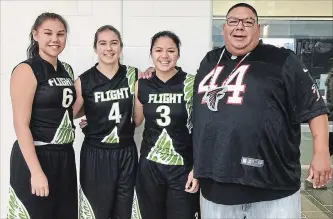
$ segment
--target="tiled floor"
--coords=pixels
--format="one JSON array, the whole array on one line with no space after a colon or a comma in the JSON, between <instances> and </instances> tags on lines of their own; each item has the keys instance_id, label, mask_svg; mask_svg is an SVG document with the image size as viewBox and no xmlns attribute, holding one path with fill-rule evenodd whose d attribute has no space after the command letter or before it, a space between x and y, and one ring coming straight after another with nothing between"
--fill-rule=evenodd
<instances>
[{"instance_id":1,"label":"tiled floor","mask_svg":"<svg viewBox=\"0 0 333 219\"><path fill-rule=\"evenodd\" d=\"M333 219L333 184L331 180L326 188L321 190L317 189L313 189L310 184L305 181L306 175L306 168L302 172L302 182L303 180L301 192L302 193L301 202L302 214L302 218L313 219Z\"/></svg>"},{"instance_id":2,"label":"tiled floor","mask_svg":"<svg viewBox=\"0 0 333 219\"><path fill-rule=\"evenodd\" d=\"M329 219L329 218L333 219L333 184L331 180L324 190L313 189L309 183L305 181L307 174L307 169L302 169L302 187L301 194L302 192L301 202L302 214L302 218L315 219ZM300 149L301 151L301 163L304 165L309 165L312 158L312 147L313 149L312 141L313 143L311 133L307 132L302 132L302 140ZM333 159L331 158L332 166L333 164Z\"/></svg>"}]
</instances>

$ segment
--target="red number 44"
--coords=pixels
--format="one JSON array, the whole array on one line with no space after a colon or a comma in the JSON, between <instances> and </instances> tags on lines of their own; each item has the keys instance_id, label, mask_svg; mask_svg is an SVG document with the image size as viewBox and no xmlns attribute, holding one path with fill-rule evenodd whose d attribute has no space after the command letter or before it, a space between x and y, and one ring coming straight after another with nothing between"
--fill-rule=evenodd
<instances>
[{"instance_id":1,"label":"red number 44","mask_svg":"<svg viewBox=\"0 0 333 219\"><path fill-rule=\"evenodd\" d=\"M230 104L236 104L238 105L243 103L243 98L240 94L245 92L246 84L243 84L244 77L249 67L249 65L241 65L230 74L222 83L220 87L216 84L216 81L218 77L222 72L224 68L224 66L219 66L215 68L208 74L207 74L199 84L198 89L198 93L208 92L208 91L220 88L221 87L226 87L226 92L230 93L231 91L232 95L228 96L227 102L225 103ZM206 102L203 98L202 103L206 103Z\"/></svg>"}]
</instances>

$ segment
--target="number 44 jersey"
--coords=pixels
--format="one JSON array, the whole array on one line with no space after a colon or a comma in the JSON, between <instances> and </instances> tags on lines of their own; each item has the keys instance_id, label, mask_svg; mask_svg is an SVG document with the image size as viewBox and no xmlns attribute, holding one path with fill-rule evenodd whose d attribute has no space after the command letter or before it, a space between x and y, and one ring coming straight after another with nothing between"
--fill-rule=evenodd
<instances>
[{"instance_id":1,"label":"number 44 jersey","mask_svg":"<svg viewBox=\"0 0 333 219\"><path fill-rule=\"evenodd\" d=\"M194 156L195 161L194 168L194 177L199 178L207 178L224 183L234 183L272 189L289 190L298 190L300 183L300 156L301 124L328 112L324 102L319 93L317 87L305 66L291 50L275 47L271 45L260 44L247 55L240 57L232 56L225 48L220 48L209 52L201 63L194 84L193 122Z\"/></svg>"},{"instance_id":2,"label":"number 44 jersey","mask_svg":"<svg viewBox=\"0 0 333 219\"><path fill-rule=\"evenodd\" d=\"M100 145L107 145L112 144L114 148L115 146L126 147L134 144L133 138L135 126L132 116L133 116L134 96L134 86L137 79L138 70L133 67L121 65L115 75L110 79L108 78L96 68L97 64L95 66L80 75L82 95L84 102L84 109L88 125L84 129L85 139Z\"/></svg>"},{"instance_id":3,"label":"number 44 jersey","mask_svg":"<svg viewBox=\"0 0 333 219\"><path fill-rule=\"evenodd\" d=\"M156 75L149 79L139 79L138 96L139 100L143 106L143 110L145 119L145 126L143 134L143 138L141 148L141 156L145 156L148 160L167 165L192 165L192 140L191 131L192 127L191 122L192 100L194 76L186 73L179 68L178 71L172 78L165 82L161 81Z\"/></svg>"}]
</instances>

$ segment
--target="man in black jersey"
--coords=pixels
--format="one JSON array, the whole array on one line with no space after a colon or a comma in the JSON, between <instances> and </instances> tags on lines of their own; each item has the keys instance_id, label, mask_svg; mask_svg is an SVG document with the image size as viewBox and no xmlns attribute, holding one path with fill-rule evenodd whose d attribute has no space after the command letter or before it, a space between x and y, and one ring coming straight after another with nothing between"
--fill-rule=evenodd
<instances>
[{"instance_id":1,"label":"man in black jersey","mask_svg":"<svg viewBox=\"0 0 333 219\"><path fill-rule=\"evenodd\" d=\"M194 177L199 179L202 193L202 218L300 218L300 178L301 174L300 155L301 122L308 122L314 139L314 152L309 171L309 176L313 181L313 187L320 187L326 184L331 176L330 159L328 149L328 126L327 115L328 111L307 69L292 51L285 49L259 43L260 30L256 10L250 5L243 3L239 3L229 9L223 29L223 35L226 46L208 52L200 64L194 85L193 125L194 161Z\"/></svg>"}]
</instances>

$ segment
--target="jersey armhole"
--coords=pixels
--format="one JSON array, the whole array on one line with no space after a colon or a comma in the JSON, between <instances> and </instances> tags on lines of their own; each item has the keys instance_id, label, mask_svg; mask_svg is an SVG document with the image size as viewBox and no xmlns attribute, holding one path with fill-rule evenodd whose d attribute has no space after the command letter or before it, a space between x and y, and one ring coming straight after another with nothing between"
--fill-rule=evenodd
<instances>
[{"instance_id":1,"label":"jersey armhole","mask_svg":"<svg viewBox=\"0 0 333 219\"><path fill-rule=\"evenodd\" d=\"M85 86L84 85L88 83L85 83L85 79L84 74L82 74L78 76L78 78L80 81L81 90L81 94L83 99L86 97L87 89L89 89Z\"/></svg>"},{"instance_id":2,"label":"jersey armhole","mask_svg":"<svg viewBox=\"0 0 333 219\"><path fill-rule=\"evenodd\" d=\"M30 62L25 61L21 62L14 67L11 73L12 75L14 71L20 64L25 64L29 65L33 74L34 75L37 82L37 85L41 84L40 83L40 79L38 73L35 72L32 66L32 64L28 63Z\"/></svg>"},{"instance_id":3,"label":"jersey armhole","mask_svg":"<svg viewBox=\"0 0 333 219\"><path fill-rule=\"evenodd\" d=\"M137 97L139 101L142 105L144 105L143 100L142 102L140 89L141 85L140 87L141 82L140 84L141 80L142 79L137 80L138 83L136 84L138 85L137 90Z\"/></svg>"}]
</instances>

